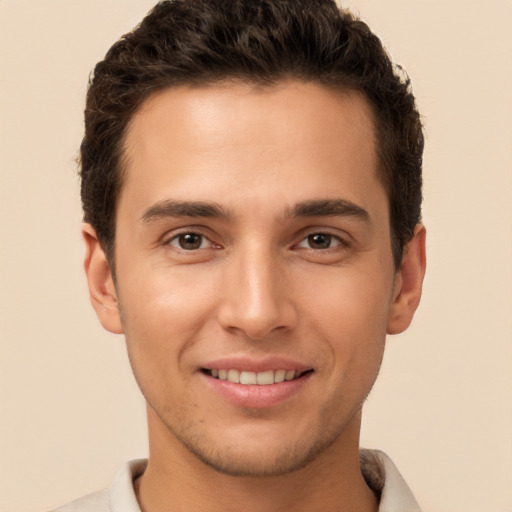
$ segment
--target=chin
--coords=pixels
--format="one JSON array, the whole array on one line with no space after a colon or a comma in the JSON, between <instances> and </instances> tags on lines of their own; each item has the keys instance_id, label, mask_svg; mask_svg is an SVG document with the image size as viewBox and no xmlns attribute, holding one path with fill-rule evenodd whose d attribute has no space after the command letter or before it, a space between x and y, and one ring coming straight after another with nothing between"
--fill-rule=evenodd
<instances>
[{"instance_id":1,"label":"chin","mask_svg":"<svg viewBox=\"0 0 512 512\"><path fill-rule=\"evenodd\" d=\"M289 474L299 470L308 465L318 457L338 439L341 433L337 432L329 436L319 436L307 439L303 437L295 441L289 438L285 440L270 442L268 436L260 437L260 443L253 437L244 442L233 442L229 440L206 440L205 437L197 438L190 436L176 436L179 442L200 461L217 472L230 476L241 477L269 477Z\"/></svg>"},{"instance_id":2,"label":"chin","mask_svg":"<svg viewBox=\"0 0 512 512\"><path fill-rule=\"evenodd\" d=\"M315 458L321 450L307 450L294 448L293 450L288 450L273 454L261 453L256 454L252 449L250 454L243 450L238 450L232 447L225 450L199 450L195 447L186 447L199 459L205 464L220 473L231 476L242 477L264 477L277 476L291 473L300 469L307 465Z\"/></svg>"}]
</instances>

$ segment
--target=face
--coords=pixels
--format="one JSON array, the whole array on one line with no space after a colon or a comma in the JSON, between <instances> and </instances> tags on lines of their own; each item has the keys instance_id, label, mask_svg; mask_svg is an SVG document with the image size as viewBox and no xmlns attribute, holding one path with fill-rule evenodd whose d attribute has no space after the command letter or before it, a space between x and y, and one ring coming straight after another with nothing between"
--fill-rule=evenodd
<instances>
[{"instance_id":1,"label":"face","mask_svg":"<svg viewBox=\"0 0 512 512\"><path fill-rule=\"evenodd\" d=\"M387 197L378 176L372 114L363 97L354 92L333 91L319 85L287 82L262 91L245 84L169 89L150 98L133 118L126 138L126 179L119 197L116 224L116 287L103 264L104 296L111 295L111 303L96 308L106 329L125 333L133 371L149 406L150 429L166 432L163 437L224 473L258 475L287 473L322 455L328 446L336 446L350 430L377 375L383 354L386 331L394 329L403 275L395 271L392 258ZM101 260L100 250L89 241L91 261Z\"/></svg>"}]
</instances>

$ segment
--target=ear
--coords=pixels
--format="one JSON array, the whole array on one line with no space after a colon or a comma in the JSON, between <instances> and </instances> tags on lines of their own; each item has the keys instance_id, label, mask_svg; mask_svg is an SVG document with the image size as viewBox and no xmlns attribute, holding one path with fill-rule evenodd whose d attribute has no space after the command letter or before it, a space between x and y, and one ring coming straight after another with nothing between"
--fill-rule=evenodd
<instances>
[{"instance_id":1,"label":"ear","mask_svg":"<svg viewBox=\"0 0 512 512\"><path fill-rule=\"evenodd\" d=\"M425 248L426 232L424 225L418 224L415 229L412 239L405 245L401 265L395 277L395 282L393 296L393 300L388 318L387 334L397 334L406 330L410 324L420 301L424 276L426 268L426 252Z\"/></svg>"},{"instance_id":2,"label":"ear","mask_svg":"<svg viewBox=\"0 0 512 512\"><path fill-rule=\"evenodd\" d=\"M82 228L82 234L86 248L86 253L84 262L84 266L87 278L90 298L91 302L100 322L105 329L116 334L122 334L123 330L122 326L118 300L111 269L104 252L100 245L98 238L94 229L90 224L84 224Z\"/></svg>"}]
</instances>

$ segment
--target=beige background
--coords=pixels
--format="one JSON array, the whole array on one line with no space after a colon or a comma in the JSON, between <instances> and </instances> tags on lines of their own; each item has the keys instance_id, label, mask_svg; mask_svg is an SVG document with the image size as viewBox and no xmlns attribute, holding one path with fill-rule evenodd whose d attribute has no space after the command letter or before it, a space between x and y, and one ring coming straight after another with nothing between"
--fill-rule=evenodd
<instances>
[{"instance_id":1,"label":"beige background","mask_svg":"<svg viewBox=\"0 0 512 512\"><path fill-rule=\"evenodd\" d=\"M429 265L423 301L412 328L402 336L390 338L381 376L367 404L361 444L385 450L392 456L427 512L512 512L512 35L512 1L354 0L352 4L381 36L391 53L411 74L427 131L424 220L428 228ZM117 37L131 28L152 5L154 0L0 0L0 510L4 512L40 512L108 484L123 461L146 455L144 404L131 376L122 339L102 331L89 305L81 266L80 211L74 161L81 136L83 100L88 72Z\"/></svg>"}]
</instances>

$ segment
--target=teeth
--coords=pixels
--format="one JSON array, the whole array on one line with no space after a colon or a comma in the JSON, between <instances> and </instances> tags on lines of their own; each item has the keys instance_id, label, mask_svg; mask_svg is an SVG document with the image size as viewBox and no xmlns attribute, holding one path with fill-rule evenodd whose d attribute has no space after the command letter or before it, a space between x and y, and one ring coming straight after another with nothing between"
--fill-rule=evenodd
<instances>
[{"instance_id":1,"label":"teeth","mask_svg":"<svg viewBox=\"0 0 512 512\"><path fill-rule=\"evenodd\" d=\"M291 371L286 371L285 378L285 380L290 381L288 380L293 380L295 377L296 372L293 370L289 370Z\"/></svg>"},{"instance_id":2,"label":"teeth","mask_svg":"<svg viewBox=\"0 0 512 512\"><path fill-rule=\"evenodd\" d=\"M240 382L241 374L238 370L234 369L230 369L227 373L227 380L234 383L238 383Z\"/></svg>"},{"instance_id":3,"label":"teeth","mask_svg":"<svg viewBox=\"0 0 512 512\"><path fill-rule=\"evenodd\" d=\"M254 372L243 371L241 372L240 373L240 383L243 384L249 385L250 384L257 384L257 374Z\"/></svg>"},{"instance_id":4,"label":"teeth","mask_svg":"<svg viewBox=\"0 0 512 512\"><path fill-rule=\"evenodd\" d=\"M256 374L256 378L257 384L262 385L267 385L272 384L275 382L274 373L272 370L264 372L260 372Z\"/></svg>"},{"instance_id":5,"label":"teeth","mask_svg":"<svg viewBox=\"0 0 512 512\"><path fill-rule=\"evenodd\" d=\"M274 381L277 383L283 382L285 380L286 370L277 370L275 373L274 377Z\"/></svg>"},{"instance_id":6,"label":"teeth","mask_svg":"<svg viewBox=\"0 0 512 512\"><path fill-rule=\"evenodd\" d=\"M293 380L303 374L292 370L271 370L260 372L241 371L234 369L212 369L210 372L211 376L222 380L226 380L230 382L243 384L246 385L270 385L276 383Z\"/></svg>"}]
</instances>

